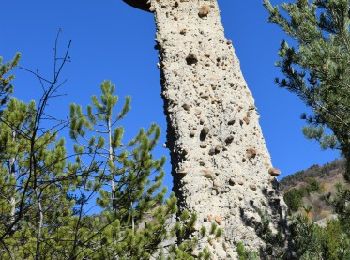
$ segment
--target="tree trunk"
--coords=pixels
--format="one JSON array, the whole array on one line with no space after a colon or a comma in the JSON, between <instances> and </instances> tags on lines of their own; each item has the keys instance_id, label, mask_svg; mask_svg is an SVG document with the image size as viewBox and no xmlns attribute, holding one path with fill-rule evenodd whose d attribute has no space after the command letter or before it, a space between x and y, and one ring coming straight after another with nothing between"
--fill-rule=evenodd
<instances>
[{"instance_id":1,"label":"tree trunk","mask_svg":"<svg viewBox=\"0 0 350 260\"><path fill-rule=\"evenodd\" d=\"M37 202L38 218L37 228L36 233L37 231L37 235L36 240L37 238L36 245L36 252L35 259L37 260L41 259L41 249L40 249L42 237L43 217L44 219L43 212L41 201L41 192L38 187L35 190Z\"/></svg>"},{"instance_id":2,"label":"tree trunk","mask_svg":"<svg viewBox=\"0 0 350 260\"><path fill-rule=\"evenodd\" d=\"M112 125L111 118L110 116L107 120L107 126L108 138L109 142L108 143L109 155L108 157L109 163L114 164L114 150L112 144ZM115 188L114 171L109 165L110 170L111 184L111 195L112 209L114 213L116 212L115 201Z\"/></svg>"},{"instance_id":3,"label":"tree trunk","mask_svg":"<svg viewBox=\"0 0 350 260\"><path fill-rule=\"evenodd\" d=\"M10 223L12 223L15 221L16 207L16 185L14 185L13 189L13 193L9 200L10 202ZM9 174L10 176L14 181L16 184L16 178L15 161L15 157L14 157L9 160L8 167ZM12 141L15 142L16 140L16 133L14 130L12 133Z\"/></svg>"},{"instance_id":4,"label":"tree trunk","mask_svg":"<svg viewBox=\"0 0 350 260\"><path fill-rule=\"evenodd\" d=\"M168 126L167 133L167 145L171 152L172 172L174 179L174 190L179 202L180 209L187 209L198 214L198 229L203 225L210 229L211 222L216 222L224 231L223 236L208 243L201 243L201 248L207 246L215 259L223 259L236 258L236 243L241 241L250 249L257 251L267 243L260 238L261 215L267 215L271 220L271 230L276 233L281 220L283 207L278 190L278 184L274 175L278 174L272 167L270 158L258 120L258 116L251 93L241 73L240 66L231 41L225 39L217 0L151 0L151 9L155 14L156 19L158 48L160 53L160 62L162 93Z\"/></svg>"}]
</instances>

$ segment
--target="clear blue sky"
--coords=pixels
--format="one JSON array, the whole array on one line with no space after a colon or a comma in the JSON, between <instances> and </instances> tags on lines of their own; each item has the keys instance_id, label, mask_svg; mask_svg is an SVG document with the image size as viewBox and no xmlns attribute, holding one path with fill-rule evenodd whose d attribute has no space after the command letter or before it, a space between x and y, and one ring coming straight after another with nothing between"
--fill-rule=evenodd
<instances>
[{"instance_id":1,"label":"clear blue sky","mask_svg":"<svg viewBox=\"0 0 350 260\"><path fill-rule=\"evenodd\" d=\"M129 138L136 134L139 128L149 126L152 121L158 123L162 129L162 143L165 139L165 120L160 96L159 73L157 66L157 53L154 49L155 30L152 15L126 6L121 0L106 0L102 1L84 0L37 0L33 1L15 0L7 1L1 0L1 25L0 55L9 60L17 50L24 54L20 65L33 69L38 69L44 74L51 73L53 42L58 28L64 29L61 39L62 47L68 40L72 40L71 56L72 62L66 66L63 75L69 81L61 91L69 95L61 98L51 106L52 113L63 118L68 113L68 103L73 102L88 104L91 95L98 94L99 83L106 78L111 80L117 85L117 94L122 98L129 94L132 98L132 109L128 117L123 121ZM274 67L274 63L278 58L277 53L280 42L284 35L278 27L267 23L267 14L260 0L239 1L229 0L220 0L225 31L227 38L232 39L245 77L254 96L261 118L261 124L274 165L282 170L284 176L306 168L315 163L322 164L340 156L334 151L321 151L317 143L306 140L300 132L304 122L298 116L307 109L295 96L283 89L278 88L274 83L274 78L279 75L278 69ZM26 101L34 97L40 92L40 87L30 74L18 70L16 82L16 96ZM156 152L157 156L164 155L168 156L168 151L160 145ZM170 166L165 167L167 172L166 184L171 186Z\"/></svg>"}]
</instances>

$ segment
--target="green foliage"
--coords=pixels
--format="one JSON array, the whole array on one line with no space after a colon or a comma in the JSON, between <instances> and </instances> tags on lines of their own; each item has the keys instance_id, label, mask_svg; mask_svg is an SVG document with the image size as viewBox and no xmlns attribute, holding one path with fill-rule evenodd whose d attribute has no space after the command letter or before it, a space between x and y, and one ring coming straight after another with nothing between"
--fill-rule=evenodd
<instances>
[{"instance_id":1,"label":"green foliage","mask_svg":"<svg viewBox=\"0 0 350 260\"><path fill-rule=\"evenodd\" d=\"M258 213L262 221L255 227L257 235L265 242L266 246L260 249L260 256L263 257L272 256L277 259L278 259L284 254L286 237L285 232L286 224L282 220L279 224L278 228L277 233L273 232L270 227L271 220L266 212L259 210L258 209Z\"/></svg>"},{"instance_id":2,"label":"green foliage","mask_svg":"<svg viewBox=\"0 0 350 260\"><path fill-rule=\"evenodd\" d=\"M310 221L306 217L298 216L293 221L291 227L291 231L293 239L293 249L296 259L330 259L335 260L348 259L350 256L350 238L346 233L341 221L335 220L328 222L324 228Z\"/></svg>"},{"instance_id":3,"label":"green foliage","mask_svg":"<svg viewBox=\"0 0 350 260\"><path fill-rule=\"evenodd\" d=\"M288 207L288 208L290 211L295 212L302 206L302 202L303 194L301 190L299 189L294 188L284 193L283 197L284 201Z\"/></svg>"},{"instance_id":4,"label":"green foliage","mask_svg":"<svg viewBox=\"0 0 350 260\"><path fill-rule=\"evenodd\" d=\"M164 204L164 196L167 190L161 187L161 182L164 175L162 168L166 159L154 160L151 153L158 141L160 132L158 126L153 125L147 130L141 129L135 138L127 144L123 144L124 128L114 126L129 112L129 97L123 106L122 111L114 115L114 108L117 104L118 97L114 95L115 87L111 82L106 81L101 84L101 97L92 96L92 105L88 106L85 115L81 106L73 104L70 110L70 135L76 143L75 149L78 154L76 158L77 163L82 161L86 165L98 165L98 169L82 183L90 183L79 187L80 198L97 196L96 200L102 211L98 221L99 226L91 228L89 233L105 242L95 248L94 256L99 257L113 254L123 259L139 259L146 258L155 253L158 244L166 238L167 232L165 222L176 212L176 204L173 196ZM85 247L75 249L75 254L89 249ZM82 205L79 213L83 212L86 205Z\"/></svg>"},{"instance_id":5,"label":"green foliage","mask_svg":"<svg viewBox=\"0 0 350 260\"><path fill-rule=\"evenodd\" d=\"M238 259L241 260L256 260L260 259L259 256L260 255L256 252L254 252L247 250L242 242L238 242L236 246L236 250L238 255Z\"/></svg>"},{"instance_id":6,"label":"green foliage","mask_svg":"<svg viewBox=\"0 0 350 260\"><path fill-rule=\"evenodd\" d=\"M45 257L38 252L51 252L55 255L59 254L62 250L52 246L52 240L57 239L69 239L63 230L69 226L70 219L67 217L73 214L72 207L74 203L72 199L67 196L67 192L74 187L68 180L70 176L65 170L65 162L66 154L65 143L63 139L58 139L55 132L47 131L38 133L38 125L40 114L34 102L27 104L12 98L1 116L0 130L1 161L0 168L0 189L2 193L0 200L0 214L1 218L0 231L0 239L3 249L0 253L1 259L15 258L26 259L38 255Z\"/></svg>"},{"instance_id":7,"label":"green foliage","mask_svg":"<svg viewBox=\"0 0 350 260\"><path fill-rule=\"evenodd\" d=\"M54 128L45 129L43 121L46 105L45 101L51 96L43 97L37 105L34 101L26 104L14 98L10 100L1 116L0 130L0 221L0 259L148 259L152 256L162 256L161 247L169 259L194 259L192 252L199 240L193 235L196 216L184 210L177 222L172 221L177 212L176 199L173 194L165 200L166 189L162 186L164 158L154 159L152 153L158 142L160 135L160 128L154 124L147 129L141 129L131 141L124 143L124 129L118 124L126 115L130 108L130 98L127 98L119 113L115 113L115 107L118 103L118 97L114 95L115 86L107 80L101 84L101 96L92 98L92 104L84 109L80 105L72 104L70 108L70 136L74 143L73 149L66 149L66 142L58 137L59 131ZM199 259L210 259L210 254L206 250L199 253ZM49 93L53 89L51 85L44 94ZM74 154L68 155L66 150L73 150ZM164 245L167 240L172 242ZM221 235L218 230L216 236Z\"/></svg>"},{"instance_id":8,"label":"green foliage","mask_svg":"<svg viewBox=\"0 0 350 260\"><path fill-rule=\"evenodd\" d=\"M293 212L297 212L299 208L303 206L303 197L309 195L314 192L319 192L320 190L320 185L318 181L314 178L307 178L306 182L307 184L306 186L302 186L298 188L293 188L285 192L283 196L284 201L288 207L288 209L291 213Z\"/></svg>"},{"instance_id":9,"label":"green foliage","mask_svg":"<svg viewBox=\"0 0 350 260\"><path fill-rule=\"evenodd\" d=\"M218 226L215 222L212 222L211 225L210 231L210 235L212 235L216 233Z\"/></svg>"},{"instance_id":10,"label":"green foliage","mask_svg":"<svg viewBox=\"0 0 350 260\"><path fill-rule=\"evenodd\" d=\"M308 177L307 179L306 177L306 185L304 185L298 188L293 188L284 193L283 197L286 204L291 212L296 212L302 205L303 207L303 197L309 195L314 192L319 192L321 188L320 189L320 184L316 179L312 177Z\"/></svg>"},{"instance_id":11,"label":"green foliage","mask_svg":"<svg viewBox=\"0 0 350 260\"><path fill-rule=\"evenodd\" d=\"M338 185L337 189L337 193L335 197L331 202L332 206L334 207L335 213L337 213L339 220L343 227L343 231L350 237L350 191L349 189L345 189L342 185Z\"/></svg>"},{"instance_id":12,"label":"green foliage","mask_svg":"<svg viewBox=\"0 0 350 260\"><path fill-rule=\"evenodd\" d=\"M277 64L286 78L276 80L278 85L294 93L312 109L312 115L301 115L309 125L302 131L308 138L317 140L323 148L340 149L347 162L347 170L345 174L346 179L350 182L350 119L349 115L350 109L350 34L349 30L350 26L349 0L296 0L291 3L285 3L281 5L282 10L272 6L269 0L264 0L264 4L270 14L269 21L280 26L286 34L294 40L289 45L286 41L282 42L279 54L281 59Z\"/></svg>"},{"instance_id":13,"label":"green foliage","mask_svg":"<svg viewBox=\"0 0 350 260\"><path fill-rule=\"evenodd\" d=\"M334 210L337 215L337 219L326 222L321 225L313 222L310 214L313 207L302 205L304 209L304 214L294 215L292 218L290 225L290 237L291 241L290 245L290 249L293 253L293 259L348 259L350 256L350 234L349 230L350 196L349 190L345 189L342 185L337 185L337 194L332 198L327 197L327 202L331 204ZM315 190L319 186L311 184L313 183L312 178L308 186L304 188L295 189L296 194L301 191L305 194L311 190Z\"/></svg>"},{"instance_id":14,"label":"green foliage","mask_svg":"<svg viewBox=\"0 0 350 260\"><path fill-rule=\"evenodd\" d=\"M8 100L9 94L11 94L13 90L13 86L10 82L14 79L14 75L10 74L11 75L8 75L12 69L13 70L18 64L21 56L18 52L13 59L10 62L3 64L3 59L0 55L0 109Z\"/></svg>"},{"instance_id":15,"label":"green foliage","mask_svg":"<svg viewBox=\"0 0 350 260\"><path fill-rule=\"evenodd\" d=\"M283 30L293 41L289 43L282 41L279 53L281 59L277 64L286 78L275 80L278 85L296 94L312 111L311 115L302 114L302 119L306 120L308 126L304 128L303 132L307 138L317 140L323 149L329 148L341 150L346 162L345 180L350 181L350 119L349 115L350 109L350 12L350 0L297 0L281 5L282 10L272 6L269 0L264 0L264 4L269 12L269 21L280 26ZM310 217L297 217L291 227L291 237L294 243L294 251L297 259L349 259L349 219L350 214L349 205L350 194L348 190L340 188L337 194L331 203L339 219L327 223L324 228L310 222ZM301 190L294 190L290 193L285 195L286 200L292 210L296 210L300 205ZM309 180L304 192L310 193L320 190L319 184L314 180ZM304 207L306 212L312 211L310 207Z\"/></svg>"},{"instance_id":16,"label":"green foliage","mask_svg":"<svg viewBox=\"0 0 350 260\"><path fill-rule=\"evenodd\" d=\"M307 184L306 189L307 193L317 192L320 191L320 183L314 178L310 178L308 179L307 180Z\"/></svg>"}]
</instances>

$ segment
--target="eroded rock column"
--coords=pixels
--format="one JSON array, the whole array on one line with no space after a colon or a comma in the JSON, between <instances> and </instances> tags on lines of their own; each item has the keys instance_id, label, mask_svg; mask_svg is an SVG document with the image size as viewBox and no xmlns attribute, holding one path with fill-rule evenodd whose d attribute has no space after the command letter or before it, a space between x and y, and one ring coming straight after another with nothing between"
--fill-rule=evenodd
<instances>
[{"instance_id":1,"label":"eroded rock column","mask_svg":"<svg viewBox=\"0 0 350 260\"><path fill-rule=\"evenodd\" d=\"M225 39L217 0L152 0L150 10L154 12L157 28L157 48L160 53L160 62L162 94L165 103L164 108L168 121L167 144L171 152L175 190L181 208L196 212L198 216L198 227L205 226L209 229L212 222L216 222L224 231L223 236L210 242L205 241L201 244L202 248L206 246L210 249L214 259L236 259L236 243L241 241L251 249L256 250L265 246L265 242L259 237L259 228L261 221L259 211L271 218L271 229L275 231L281 216L280 200L274 175L279 175L272 166L259 123L259 117L250 91L241 73L240 66L231 41Z\"/></svg>"}]
</instances>

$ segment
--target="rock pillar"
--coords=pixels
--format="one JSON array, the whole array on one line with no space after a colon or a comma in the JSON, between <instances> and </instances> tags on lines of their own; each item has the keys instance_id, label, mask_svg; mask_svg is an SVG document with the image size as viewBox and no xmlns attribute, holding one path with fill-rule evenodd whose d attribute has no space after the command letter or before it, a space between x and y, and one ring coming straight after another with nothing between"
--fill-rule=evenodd
<instances>
[{"instance_id":1,"label":"rock pillar","mask_svg":"<svg viewBox=\"0 0 350 260\"><path fill-rule=\"evenodd\" d=\"M250 91L241 73L240 66L231 41L225 38L220 16L220 12L217 0L150 0L150 11L154 12L157 29L157 48L160 54L159 66L161 71L162 96L164 101L164 110L167 117L167 145L171 152L175 192L181 209L187 209L198 214L198 227L203 225L210 229L211 222L216 222L224 231L223 236L209 243L205 242L200 245L208 247L216 259L229 259L236 258L236 243L240 241L254 251L266 245L260 237L261 213L271 219L271 229L275 232L281 216L281 204L274 175L279 174L272 167L270 158L259 123L259 117Z\"/></svg>"}]
</instances>

